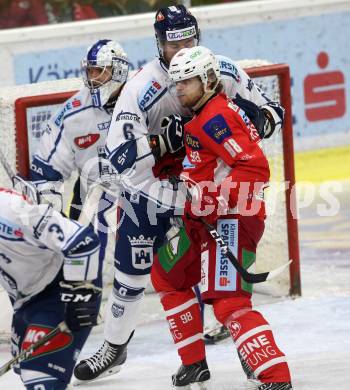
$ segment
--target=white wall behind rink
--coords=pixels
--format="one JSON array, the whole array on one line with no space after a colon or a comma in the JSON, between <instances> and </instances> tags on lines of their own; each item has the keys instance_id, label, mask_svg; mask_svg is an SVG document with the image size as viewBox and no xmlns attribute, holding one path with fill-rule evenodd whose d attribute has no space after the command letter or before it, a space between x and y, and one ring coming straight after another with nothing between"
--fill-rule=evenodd
<instances>
[{"instance_id":1,"label":"white wall behind rink","mask_svg":"<svg viewBox=\"0 0 350 390\"><path fill-rule=\"evenodd\" d=\"M333 132L345 132L349 130L350 116L348 106L350 95L350 82L346 76L350 63L350 0L260 0L193 8L192 12L198 18L202 33L202 43L218 54L223 54L235 59L254 58L264 58L272 62L285 62L290 65L293 82L292 87L295 137L300 138ZM0 31L0 56L1 60L0 86L30 83L61 78L79 76L79 63L88 45L101 38L110 38L120 41L129 55L133 68L138 68L157 54L153 28L154 13L143 14L28 28Z\"/></svg>"}]
</instances>

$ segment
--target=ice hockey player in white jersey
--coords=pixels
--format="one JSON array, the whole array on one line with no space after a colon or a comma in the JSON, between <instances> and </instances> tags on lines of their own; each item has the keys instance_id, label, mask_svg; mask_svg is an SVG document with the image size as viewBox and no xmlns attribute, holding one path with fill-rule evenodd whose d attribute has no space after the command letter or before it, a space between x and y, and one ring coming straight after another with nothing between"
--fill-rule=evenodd
<instances>
[{"instance_id":1,"label":"ice hockey player in white jersey","mask_svg":"<svg viewBox=\"0 0 350 390\"><path fill-rule=\"evenodd\" d=\"M23 181L20 177L14 177L15 188L21 188L21 192L4 188L0 188L0 206L2 210L0 218L0 285L8 292L14 311L12 322L12 352L15 356L22 350L27 348L41 337L48 333L65 319L71 333L60 333L49 342L35 351L29 359L22 361L14 370L19 374L27 390L63 390L67 388L71 378L75 362L88 336L92 326L96 325L100 300L101 290L94 285L99 273L99 240L91 225L84 226L63 216L53 208L51 204L40 204L41 197L32 183Z\"/></svg>"},{"instance_id":2,"label":"ice hockey player in white jersey","mask_svg":"<svg viewBox=\"0 0 350 390\"><path fill-rule=\"evenodd\" d=\"M90 47L82 61L82 74L85 86L64 103L48 123L45 131L41 138L38 148L35 152L31 165L31 180L35 181L39 189L53 183L57 183L58 193L62 182L70 177L73 171L77 169L80 178L75 185L70 217L77 219L89 187L96 182L107 184L111 183L115 178L115 173L109 162L105 157L105 139L110 124L112 112L121 90L128 77L129 64L126 54L118 42L106 39L98 41Z\"/></svg>"},{"instance_id":3,"label":"ice hockey player in white jersey","mask_svg":"<svg viewBox=\"0 0 350 390\"><path fill-rule=\"evenodd\" d=\"M191 111L182 107L177 97L169 89L169 79L167 71L171 59L182 47L192 47L198 44L200 34L196 18L182 5L161 8L157 13L154 25L159 53L159 57L148 63L131 79L126 83L116 104L107 138L106 149L108 156L114 167L123 178L125 192L123 200L124 208L120 210L120 217L123 221L119 227L115 253L116 261L116 270L114 284L107 306L104 332L105 340L101 348L91 357L79 363L73 372L80 381L94 380L118 371L126 359L127 345L135 329L145 289L148 282L154 255L163 243L167 232L170 228L170 216L177 212L181 213L185 198L183 193L175 190L172 182L166 179L169 175L178 173L178 162L182 163L183 137L183 127L187 117L191 116ZM254 102L251 116L262 137L270 136L275 130L280 128L283 120L283 108L265 96L244 71L237 66L231 59L223 56L218 56L225 94L247 104L246 110L250 110L249 101Z\"/></svg>"}]
</instances>

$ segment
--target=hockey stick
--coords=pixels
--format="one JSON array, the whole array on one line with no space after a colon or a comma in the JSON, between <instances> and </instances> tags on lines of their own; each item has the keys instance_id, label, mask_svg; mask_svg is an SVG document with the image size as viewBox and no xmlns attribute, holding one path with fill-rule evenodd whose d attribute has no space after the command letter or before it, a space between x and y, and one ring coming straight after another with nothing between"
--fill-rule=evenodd
<instances>
[{"instance_id":1,"label":"hockey stick","mask_svg":"<svg viewBox=\"0 0 350 390\"><path fill-rule=\"evenodd\" d=\"M259 273L251 273L246 270L240 263L229 248L223 239L217 231L214 226L205 221L206 220L202 218L201 220L205 226L212 237L220 248L222 252L228 259L243 279L245 282L253 284L260 283L271 280L283 272L290 264L292 260L273 270L267 272Z\"/></svg>"},{"instance_id":2,"label":"hockey stick","mask_svg":"<svg viewBox=\"0 0 350 390\"><path fill-rule=\"evenodd\" d=\"M32 345L15 357L3 365L0 369L0 377L10 370L13 366L31 357L34 351L49 341L57 335L62 332L66 333L70 333L69 329L64 321L59 323L57 327L37 341L37 342Z\"/></svg>"}]
</instances>

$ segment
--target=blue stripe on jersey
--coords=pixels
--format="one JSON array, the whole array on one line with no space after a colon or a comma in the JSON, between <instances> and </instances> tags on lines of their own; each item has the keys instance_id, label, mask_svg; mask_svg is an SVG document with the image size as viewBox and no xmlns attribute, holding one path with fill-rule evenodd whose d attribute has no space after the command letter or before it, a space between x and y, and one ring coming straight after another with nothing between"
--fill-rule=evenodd
<instances>
[{"instance_id":1,"label":"blue stripe on jersey","mask_svg":"<svg viewBox=\"0 0 350 390\"><path fill-rule=\"evenodd\" d=\"M136 297L141 294L142 294L145 289L146 288L138 288L129 286L122 283L115 279L114 280L113 284L114 290L118 296L124 300L129 300L126 298L131 297ZM122 289L123 293L124 294L119 294L120 289L121 291Z\"/></svg>"},{"instance_id":2,"label":"blue stripe on jersey","mask_svg":"<svg viewBox=\"0 0 350 390\"><path fill-rule=\"evenodd\" d=\"M60 127L60 130L55 142L52 150L49 155L48 160L47 158L46 162L50 162L51 159L57 149L57 147L61 139L64 128L64 124L63 123ZM78 113L87 109L94 108L96 108L92 105L88 106L87 106L73 112L69 113L63 117L63 121L64 120Z\"/></svg>"}]
</instances>

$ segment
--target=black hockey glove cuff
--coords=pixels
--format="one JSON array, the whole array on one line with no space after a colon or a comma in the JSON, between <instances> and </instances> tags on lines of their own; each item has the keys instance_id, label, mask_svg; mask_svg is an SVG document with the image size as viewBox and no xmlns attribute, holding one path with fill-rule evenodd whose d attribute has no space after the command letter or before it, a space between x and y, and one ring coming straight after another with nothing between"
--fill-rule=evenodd
<instances>
[{"instance_id":1,"label":"black hockey glove cuff","mask_svg":"<svg viewBox=\"0 0 350 390\"><path fill-rule=\"evenodd\" d=\"M60 282L61 290L61 300L65 305L65 321L71 331L77 331L84 327L92 327L97 325L98 314L101 301L101 297L102 289L97 287L93 284L88 282L68 282L64 281Z\"/></svg>"}]
</instances>

